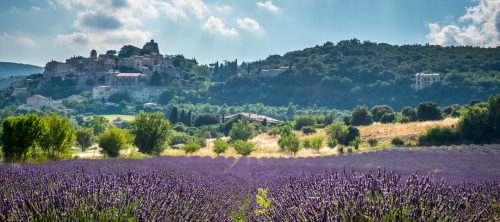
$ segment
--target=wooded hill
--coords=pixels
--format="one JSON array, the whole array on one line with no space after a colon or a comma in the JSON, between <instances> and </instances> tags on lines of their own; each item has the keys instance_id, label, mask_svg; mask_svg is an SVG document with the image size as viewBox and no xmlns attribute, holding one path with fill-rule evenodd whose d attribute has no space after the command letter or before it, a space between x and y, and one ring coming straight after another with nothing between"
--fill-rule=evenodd
<instances>
[{"instance_id":1,"label":"wooded hill","mask_svg":"<svg viewBox=\"0 0 500 222\"><path fill-rule=\"evenodd\" d=\"M283 56L273 55L262 61L244 63L238 67L239 75L232 77L225 82L211 86L205 98L209 103L235 105L260 102L273 106L285 106L291 102L303 106L310 106L314 105L345 109L364 104L371 106L378 104L387 104L397 109L407 105L414 106L423 101L435 101L441 106L459 103L464 104L473 99L486 100L490 95L500 94L500 48L458 47L446 47L430 45L393 45L352 39L335 43L328 42L323 45L287 53ZM419 72L440 73L442 81L421 91L416 91L411 87L415 82L414 74ZM258 78L257 74L262 70L290 66L289 70L285 71L275 78L267 79Z\"/></svg>"}]
</instances>

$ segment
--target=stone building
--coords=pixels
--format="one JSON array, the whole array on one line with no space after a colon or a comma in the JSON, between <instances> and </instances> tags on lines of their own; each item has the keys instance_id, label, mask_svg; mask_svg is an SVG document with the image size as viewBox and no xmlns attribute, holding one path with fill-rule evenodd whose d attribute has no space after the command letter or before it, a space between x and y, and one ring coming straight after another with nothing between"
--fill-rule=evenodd
<instances>
[{"instance_id":1,"label":"stone building","mask_svg":"<svg viewBox=\"0 0 500 222\"><path fill-rule=\"evenodd\" d=\"M435 83L440 81L440 74L438 73L433 73L429 74L423 73L418 73L416 74L415 75L416 79L415 88L416 90L420 90L424 88L428 87Z\"/></svg>"}]
</instances>

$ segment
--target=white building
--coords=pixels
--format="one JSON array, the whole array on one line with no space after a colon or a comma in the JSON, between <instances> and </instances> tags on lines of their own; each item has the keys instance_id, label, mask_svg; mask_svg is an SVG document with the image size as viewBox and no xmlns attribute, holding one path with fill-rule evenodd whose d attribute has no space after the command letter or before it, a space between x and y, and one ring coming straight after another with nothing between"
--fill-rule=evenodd
<instances>
[{"instance_id":1,"label":"white building","mask_svg":"<svg viewBox=\"0 0 500 222\"><path fill-rule=\"evenodd\" d=\"M416 79L415 88L416 90L420 90L424 88L428 87L433 84L440 81L440 74L438 73L427 74L425 73L419 73L415 74Z\"/></svg>"},{"instance_id":2,"label":"white building","mask_svg":"<svg viewBox=\"0 0 500 222\"><path fill-rule=\"evenodd\" d=\"M20 109L29 110L40 109L45 107L50 109L57 110L64 109L64 107L61 101L56 101L41 95L34 95L32 96L27 98L26 104L23 105L19 107Z\"/></svg>"},{"instance_id":3,"label":"white building","mask_svg":"<svg viewBox=\"0 0 500 222\"><path fill-rule=\"evenodd\" d=\"M92 94L92 98L96 100L102 100L102 99L106 100L112 95L118 92L117 90L109 86L97 86L93 88Z\"/></svg>"},{"instance_id":4,"label":"white building","mask_svg":"<svg viewBox=\"0 0 500 222\"><path fill-rule=\"evenodd\" d=\"M279 67L281 68L273 69L269 69L261 70L261 71L258 75L259 78L273 78L277 76L283 72L289 69L287 68L289 67Z\"/></svg>"},{"instance_id":5,"label":"white building","mask_svg":"<svg viewBox=\"0 0 500 222\"><path fill-rule=\"evenodd\" d=\"M145 88L138 89L131 91L130 90L130 95L131 99L135 102L143 102L141 103L150 102L156 102L161 93L161 91L159 88L153 87L143 87Z\"/></svg>"}]
</instances>

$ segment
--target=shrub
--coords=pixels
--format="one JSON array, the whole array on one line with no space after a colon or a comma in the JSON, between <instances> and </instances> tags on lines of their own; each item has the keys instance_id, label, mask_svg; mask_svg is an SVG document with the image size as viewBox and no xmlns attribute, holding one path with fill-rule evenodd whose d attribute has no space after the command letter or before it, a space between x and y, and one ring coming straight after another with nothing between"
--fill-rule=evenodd
<instances>
[{"instance_id":1,"label":"shrub","mask_svg":"<svg viewBox=\"0 0 500 222\"><path fill-rule=\"evenodd\" d=\"M386 105L376 105L369 111L372 113L373 117L373 121L378 122L380 122L382 117L386 114L394 113L394 111L390 106Z\"/></svg>"},{"instance_id":2,"label":"shrub","mask_svg":"<svg viewBox=\"0 0 500 222\"><path fill-rule=\"evenodd\" d=\"M190 143L195 143L199 145L201 147L206 147L207 143L206 145L206 139L202 137L198 136L191 136L190 139Z\"/></svg>"},{"instance_id":3,"label":"shrub","mask_svg":"<svg viewBox=\"0 0 500 222\"><path fill-rule=\"evenodd\" d=\"M401 138L399 137L395 137L391 140L391 144L398 147L403 146L404 146L404 140Z\"/></svg>"},{"instance_id":4,"label":"shrub","mask_svg":"<svg viewBox=\"0 0 500 222\"><path fill-rule=\"evenodd\" d=\"M422 121L433 120L438 120L442 119L441 110L437 107L436 103L429 102L425 102L420 104L419 105L417 108L417 114L418 120Z\"/></svg>"},{"instance_id":5,"label":"shrub","mask_svg":"<svg viewBox=\"0 0 500 222\"><path fill-rule=\"evenodd\" d=\"M326 127L325 130L330 140L336 140L341 144L348 145L345 142L347 138L349 133L348 128L349 127L340 122L334 122L334 123Z\"/></svg>"},{"instance_id":6,"label":"shrub","mask_svg":"<svg viewBox=\"0 0 500 222\"><path fill-rule=\"evenodd\" d=\"M128 136L126 131L113 127L112 127L103 132L99 139L98 143L102 150L100 151L107 155L111 157L118 157L119 155L120 150L124 149L127 147L128 141Z\"/></svg>"},{"instance_id":7,"label":"shrub","mask_svg":"<svg viewBox=\"0 0 500 222\"><path fill-rule=\"evenodd\" d=\"M280 134L280 129L276 127L271 128L268 132L268 135L272 136L273 137L274 137Z\"/></svg>"},{"instance_id":8,"label":"shrub","mask_svg":"<svg viewBox=\"0 0 500 222\"><path fill-rule=\"evenodd\" d=\"M348 134L344 141L343 141L345 145L350 144L353 140L354 142L355 138L360 136L360 132L356 127L350 126L348 128Z\"/></svg>"},{"instance_id":9,"label":"shrub","mask_svg":"<svg viewBox=\"0 0 500 222\"><path fill-rule=\"evenodd\" d=\"M12 161L25 160L27 156L28 151L35 145L38 140L42 135L45 129L42 119L38 115L32 114L27 116L23 115L7 117L4 121L2 125L3 126L2 130L1 139L3 144L2 149L3 155L6 161L8 162Z\"/></svg>"},{"instance_id":10,"label":"shrub","mask_svg":"<svg viewBox=\"0 0 500 222\"><path fill-rule=\"evenodd\" d=\"M189 143L190 138L188 137L190 136L185 133L181 132L177 132L173 133L170 139L169 145L172 146L174 146L180 144L185 144Z\"/></svg>"},{"instance_id":11,"label":"shrub","mask_svg":"<svg viewBox=\"0 0 500 222\"><path fill-rule=\"evenodd\" d=\"M229 135L231 138L231 140L241 140L245 141L253 137L254 135L255 127L254 125L242 120L241 120L233 124L233 125L229 133Z\"/></svg>"},{"instance_id":12,"label":"shrub","mask_svg":"<svg viewBox=\"0 0 500 222\"><path fill-rule=\"evenodd\" d=\"M244 156L248 156L248 155L255 150L254 145L252 143L241 140L236 140L235 142L234 140L233 146L237 153L242 155Z\"/></svg>"},{"instance_id":13,"label":"shrub","mask_svg":"<svg viewBox=\"0 0 500 222\"><path fill-rule=\"evenodd\" d=\"M294 122L295 120L294 126L294 130L302 130L303 127L312 127L316 125L316 120L314 117L314 116L309 115L307 116L296 116Z\"/></svg>"},{"instance_id":14,"label":"shrub","mask_svg":"<svg viewBox=\"0 0 500 222\"><path fill-rule=\"evenodd\" d=\"M372 147L373 147L377 146L378 142L379 141L375 138L369 138L367 141L368 144Z\"/></svg>"},{"instance_id":15,"label":"shrub","mask_svg":"<svg viewBox=\"0 0 500 222\"><path fill-rule=\"evenodd\" d=\"M208 125L219 124L220 120L220 116L217 114L208 114L204 113L206 114L200 114L195 118L194 122L194 126L199 127L199 126Z\"/></svg>"},{"instance_id":16,"label":"shrub","mask_svg":"<svg viewBox=\"0 0 500 222\"><path fill-rule=\"evenodd\" d=\"M338 146L337 149L339 154L344 154L344 147L342 146Z\"/></svg>"},{"instance_id":17,"label":"shrub","mask_svg":"<svg viewBox=\"0 0 500 222\"><path fill-rule=\"evenodd\" d=\"M101 116L91 116L86 119L83 125L85 127L92 128L94 132L94 135L99 135L104 132L104 131L110 127L110 125L108 121L105 117Z\"/></svg>"},{"instance_id":18,"label":"shrub","mask_svg":"<svg viewBox=\"0 0 500 222\"><path fill-rule=\"evenodd\" d=\"M161 113L141 113L135 117L131 124L132 128L132 132L135 136L134 143L138 148L140 152L150 154L160 154L165 148L165 143L166 143L172 128L171 124L167 121Z\"/></svg>"},{"instance_id":19,"label":"shrub","mask_svg":"<svg viewBox=\"0 0 500 222\"><path fill-rule=\"evenodd\" d=\"M488 109L475 106L473 106L466 111L461 118L458 125L459 125L463 138L477 143L485 141L490 134L488 125L490 124L488 118Z\"/></svg>"},{"instance_id":20,"label":"shrub","mask_svg":"<svg viewBox=\"0 0 500 222\"><path fill-rule=\"evenodd\" d=\"M45 151L49 159L59 159L70 156L72 147L74 146L76 141L76 137L75 132L71 125L70 121L66 117L60 116L55 113L50 114L52 115L44 115L43 119L45 126L45 130L40 139L38 143L41 147L43 151Z\"/></svg>"},{"instance_id":21,"label":"shrub","mask_svg":"<svg viewBox=\"0 0 500 222\"><path fill-rule=\"evenodd\" d=\"M195 143L189 143L182 147L182 148L186 153L187 154L191 154L199 150L200 150L201 146L199 144Z\"/></svg>"},{"instance_id":22,"label":"shrub","mask_svg":"<svg viewBox=\"0 0 500 222\"><path fill-rule=\"evenodd\" d=\"M316 129L312 126L306 126L302 127L302 132L307 135L311 134L316 132Z\"/></svg>"},{"instance_id":23,"label":"shrub","mask_svg":"<svg viewBox=\"0 0 500 222\"><path fill-rule=\"evenodd\" d=\"M351 147L348 147L347 152L349 153L353 153L353 151Z\"/></svg>"},{"instance_id":24,"label":"shrub","mask_svg":"<svg viewBox=\"0 0 500 222\"><path fill-rule=\"evenodd\" d=\"M458 131L454 128L444 126L442 127L437 127L429 129L428 131L418 137L418 145L422 146L441 145L446 145L455 144L459 142L460 142L460 136Z\"/></svg>"},{"instance_id":25,"label":"shrub","mask_svg":"<svg viewBox=\"0 0 500 222\"><path fill-rule=\"evenodd\" d=\"M313 137L306 138L304 141L304 148L311 148L317 152L322 148L323 140L324 142L324 137L320 136L311 136ZM307 147L306 146L307 143Z\"/></svg>"},{"instance_id":26,"label":"shrub","mask_svg":"<svg viewBox=\"0 0 500 222\"><path fill-rule=\"evenodd\" d=\"M220 139L216 139L214 142L214 152L218 154L220 154L226 152L228 148L228 145L224 140Z\"/></svg>"},{"instance_id":27,"label":"shrub","mask_svg":"<svg viewBox=\"0 0 500 222\"><path fill-rule=\"evenodd\" d=\"M353 147L357 150L361 144L361 140L359 136L357 137L355 137L355 138L352 142Z\"/></svg>"},{"instance_id":28,"label":"shrub","mask_svg":"<svg viewBox=\"0 0 500 222\"><path fill-rule=\"evenodd\" d=\"M335 139L330 139L328 142L328 146L331 148L335 148L338 144L338 141Z\"/></svg>"},{"instance_id":29,"label":"shrub","mask_svg":"<svg viewBox=\"0 0 500 222\"><path fill-rule=\"evenodd\" d=\"M387 113L383 115L380 120L381 123L392 123L396 122L396 117L395 113Z\"/></svg>"},{"instance_id":30,"label":"shrub","mask_svg":"<svg viewBox=\"0 0 500 222\"><path fill-rule=\"evenodd\" d=\"M373 123L373 117L372 115L366 106L357 106L353 111L351 115L350 124L351 125L357 126L362 125L369 125Z\"/></svg>"}]
</instances>

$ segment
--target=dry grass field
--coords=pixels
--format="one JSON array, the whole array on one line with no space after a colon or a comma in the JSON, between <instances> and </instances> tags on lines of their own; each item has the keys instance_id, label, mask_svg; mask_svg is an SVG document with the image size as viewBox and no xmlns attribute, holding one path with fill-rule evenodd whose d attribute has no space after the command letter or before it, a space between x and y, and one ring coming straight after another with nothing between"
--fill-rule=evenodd
<instances>
[{"instance_id":1,"label":"dry grass field","mask_svg":"<svg viewBox=\"0 0 500 222\"><path fill-rule=\"evenodd\" d=\"M395 137L400 137L406 140L415 140L417 136L432 127L439 126L450 126L458 122L458 118L449 118L438 121L416 122L401 124L402 123L388 124L382 124L378 123L367 126L359 127L362 140L362 144L358 150L351 149L354 152L367 152L391 148L390 140ZM279 136L271 136L267 134L260 134L250 140L255 146L256 150L250 154L250 157L262 158L265 157L286 158L307 157L318 157L322 156L339 155L338 150L327 147L326 142L326 134L324 129L318 129L316 133L311 135L306 135L296 131L301 141L308 137L319 135L325 137L323 147L319 152L309 149L301 149L296 155L286 152L281 152L278 144ZM202 148L198 151L189 155L194 156L216 157L218 156L227 157L241 157L231 146L225 154L217 155L213 150L213 145L214 139L207 139L207 146ZM79 158L98 158L103 157L95 146L84 152L76 152ZM187 156L183 150L175 149L167 149L160 155L165 156ZM123 158L132 157L130 158L142 157L135 149L132 148L122 152ZM125 120L130 120L134 117L123 115L105 115L110 121L120 117ZM376 138L378 141L378 145L374 147L369 146L367 142L368 138ZM343 151L348 152L347 146ZM230 140L226 136L224 140Z\"/></svg>"},{"instance_id":2,"label":"dry grass field","mask_svg":"<svg viewBox=\"0 0 500 222\"><path fill-rule=\"evenodd\" d=\"M111 122L116 119L118 118L122 118L120 119L127 121L131 121L135 118L134 117L133 115L101 115L104 117L110 122Z\"/></svg>"}]
</instances>

